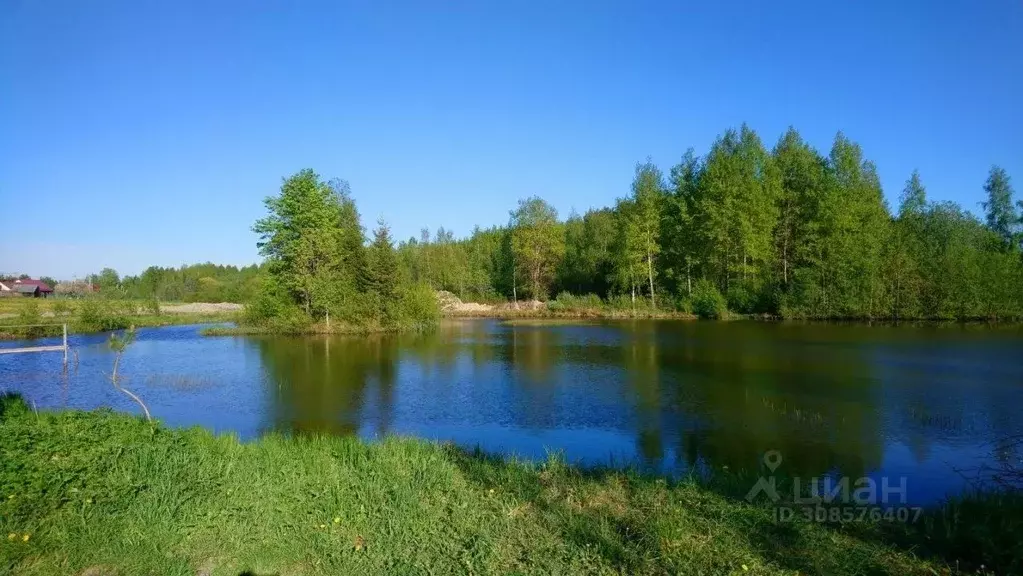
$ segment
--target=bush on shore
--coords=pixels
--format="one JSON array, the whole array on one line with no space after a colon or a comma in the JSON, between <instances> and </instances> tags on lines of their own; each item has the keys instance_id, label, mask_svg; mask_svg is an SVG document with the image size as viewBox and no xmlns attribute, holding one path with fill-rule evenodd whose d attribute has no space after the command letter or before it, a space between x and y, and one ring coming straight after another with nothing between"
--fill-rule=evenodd
<instances>
[{"instance_id":1,"label":"bush on shore","mask_svg":"<svg viewBox=\"0 0 1023 576\"><path fill-rule=\"evenodd\" d=\"M712 319L722 319L728 317L728 311L726 299L710 281L702 279L697 281L693 289L692 304L692 309L694 314L701 318Z\"/></svg>"}]
</instances>

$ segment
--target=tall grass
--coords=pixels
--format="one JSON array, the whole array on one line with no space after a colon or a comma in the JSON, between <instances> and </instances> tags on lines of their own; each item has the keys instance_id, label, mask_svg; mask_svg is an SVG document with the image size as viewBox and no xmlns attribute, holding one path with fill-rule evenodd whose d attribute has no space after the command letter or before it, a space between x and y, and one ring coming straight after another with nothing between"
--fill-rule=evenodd
<instances>
[{"instance_id":1,"label":"tall grass","mask_svg":"<svg viewBox=\"0 0 1023 576\"><path fill-rule=\"evenodd\" d=\"M16 574L342 574L426 573L649 574L929 574L974 573L981 563L1001 574L1020 570L1020 556L989 554L991 545L1008 541L1013 533L996 540L963 541L955 557L921 545L925 536L908 530L894 535L883 526L830 527L806 522L777 523L768 508L733 498L730 492L696 480L670 481L623 471L578 469L557 458L532 463L498 458L420 440L390 437L371 444L352 438L271 435L247 444L198 429L174 430L108 411L33 413L17 398L0 400L0 572ZM998 515L1004 503L976 502L988 515ZM1017 524L1001 524L1001 530L1018 530Z\"/></svg>"}]
</instances>

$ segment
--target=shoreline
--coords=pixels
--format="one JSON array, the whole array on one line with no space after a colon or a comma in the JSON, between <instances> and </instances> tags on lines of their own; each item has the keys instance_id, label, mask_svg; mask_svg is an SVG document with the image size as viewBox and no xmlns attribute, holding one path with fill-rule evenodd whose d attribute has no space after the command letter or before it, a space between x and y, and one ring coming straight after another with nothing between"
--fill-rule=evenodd
<instances>
[{"instance_id":1,"label":"shoreline","mask_svg":"<svg viewBox=\"0 0 1023 576\"><path fill-rule=\"evenodd\" d=\"M389 436L369 443L352 437L271 434L249 442L199 428L176 429L110 410L33 412L20 397L0 396L0 508L0 564L16 574L211 573L381 573L415 565L421 570L487 573L692 573L772 575L811 574L1006 574L1022 569L1020 495L969 495L927 508L916 524L869 520L840 526L797 519L779 523L770 504L745 502L752 475L728 475L716 481L672 480L627 470L577 467L557 459L521 461L416 438Z\"/></svg>"},{"instance_id":2,"label":"shoreline","mask_svg":"<svg viewBox=\"0 0 1023 576\"><path fill-rule=\"evenodd\" d=\"M238 321L242 315L238 312L172 313L141 314L118 316L106 325L90 325L83 323L81 319L73 316L53 316L42 318L33 332L26 334L24 328L17 326L21 323L18 318L7 318L0 322L0 341L21 340L30 340L58 336L62 334L62 325L66 322L69 334L95 334L122 330L132 326L139 328L194 324L211 324Z\"/></svg>"}]
</instances>

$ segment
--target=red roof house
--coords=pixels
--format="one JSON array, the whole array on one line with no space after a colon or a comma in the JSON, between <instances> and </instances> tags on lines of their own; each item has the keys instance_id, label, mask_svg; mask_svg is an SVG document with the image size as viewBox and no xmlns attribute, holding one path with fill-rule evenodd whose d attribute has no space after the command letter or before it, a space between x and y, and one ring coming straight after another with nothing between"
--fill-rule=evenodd
<instances>
[{"instance_id":1,"label":"red roof house","mask_svg":"<svg viewBox=\"0 0 1023 576\"><path fill-rule=\"evenodd\" d=\"M30 279L16 279L14 280L0 280L0 292L4 295L19 295L29 297L46 297L53 293L53 289L42 281Z\"/></svg>"}]
</instances>

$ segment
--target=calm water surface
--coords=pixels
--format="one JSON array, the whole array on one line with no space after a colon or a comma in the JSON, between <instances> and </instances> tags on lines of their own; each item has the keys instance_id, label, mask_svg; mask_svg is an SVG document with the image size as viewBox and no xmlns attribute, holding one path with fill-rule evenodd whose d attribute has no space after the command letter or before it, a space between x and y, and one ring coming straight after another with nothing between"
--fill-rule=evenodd
<instances>
[{"instance_id":1,"label":"calm water surface","mask_svg":"<svg viewBox=\"0 0 1023 576\"><path fill-rule=\"evenodd\" d=\"M636 465L658 473L675 474L710 468L756 469L768 449L782 452L782 473L803 477L831 474L906 477L909 502L924 505L965 487L959 470L996 462L992 441L1023 432L1023 332L1020 328L840 326L737 322L622 321L587 324L526 326L474 320L447 322L432 334L364 337L201 337L198 325L143 329L121 363L126 385L144 398L155 416L173 427L198 425L250 439L270 431L349 434L370 438L392 433L447 440L492 451L542 459L552 450L577 463ZM94 408L104 406L137 413L137 406L112 388L106 377L113 362L102 335L72 337L80 363L63 378L59 353L0 356L0 390L15 390L40 408Z\"/></svg>"}]
</instances>

